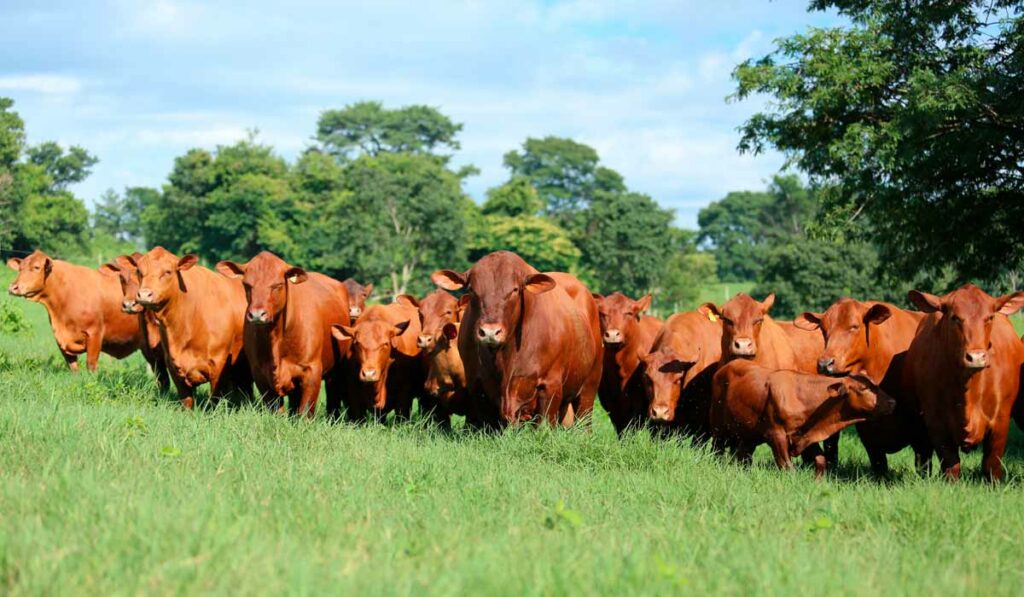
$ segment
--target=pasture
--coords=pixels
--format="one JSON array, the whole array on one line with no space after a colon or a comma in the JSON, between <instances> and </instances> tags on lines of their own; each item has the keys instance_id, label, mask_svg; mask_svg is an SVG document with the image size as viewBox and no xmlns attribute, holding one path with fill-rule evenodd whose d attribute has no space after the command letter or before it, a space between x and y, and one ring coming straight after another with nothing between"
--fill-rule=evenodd
<instances>
[{"instance_id":1,"label":"pasture","mask_svg":"<svg viewBox=\"0 0 1024 597\"><path fill-rule=\"evenodd\" d=\"M604 412L597 411L592 432L516 429L500 435L442 434L423 424L355 426L291 420L250 405L184 412L171 396L157 393L139 354L119 362L103 356L98 374L68 374L54 345L42 306L16 301L32 328L21 335L0 335L0 428L5 448L0 455L0 590L7 594L138 593L556 594L704 592L978 594L1017 594L1024 580L1024 439L1015 427L1007 454L1008 483L993 487L980 482L978 453L966 456L967 477L957 485L915 475L909 450L891 459L895 474L888 484L871 479L866 456L851 429L842 437L840 469L819 483L807 467L788 475L777 470L762 446L751 470L725 462L688 442L654 440L644 431L618 441Z\"/></svg>"}]
</instances>

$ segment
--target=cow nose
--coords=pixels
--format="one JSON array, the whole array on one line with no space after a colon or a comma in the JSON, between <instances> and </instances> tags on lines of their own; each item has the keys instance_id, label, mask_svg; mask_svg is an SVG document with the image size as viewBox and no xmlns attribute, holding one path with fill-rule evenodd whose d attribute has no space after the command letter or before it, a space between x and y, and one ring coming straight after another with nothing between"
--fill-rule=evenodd
<instances>
[{"instance_id":1,"label":"cow nose","mask_svg":"<svg viewBox=\"0 0 1024 597\"><path fill-rule=\"evenodd\" d=\"M655 421L664 422L670 422L672 419L672 414L667 406L661 405L652 405L650 412L650 418Z\"/></svg>"},{"instance_id":2,"label":"cow nose","mask_svg":"<svg viewBox=\"0 0 1024 597\"><path fill-rule=\"evenodd\" d=\"M424 349L429 349L433 342L433 336L424 334L417 337L417 347Z\"/></svg>"},{"instance_id":3,"label":"cow nose","mask_svg":"<svg viewBox=\"0 0 1024 597\"><path fill-rule=\"evenodd\" d=\"M11 283L13 284L9 285L8 290L9 294L17 296L19 293L19 287L17 284Z\"/></svg>"},{"instance_id":4,"label":"cow nose","mask_svg":"<svg viewBox=\"0 0 1024 597\"><path fill-rule=\"evenodd\" d=\"M756 348L752 339L748 338L735 338L732 343L732 351L735 355L744 356L752 356L756 354Z\"/></svg>"},{"instance_id":5,"label":"cow nose","mask_svg":"<svg viewBox=\"0 0 1024 597\"><path fill-rule=\"evenodd\" d=\"M122 301L122 310L126 313L130 313L134 312L135 307L137 303L136 304L136 300L126 299Z\"/></svg>"},{"instance_id":6,"label":"cow nose","mask_svg":"<svg viewBox=\"0 0 1024 597\"><path fill-rule=\"evenodd\" d=\"M620 330L616 329L609 329L605 332L603 340L607 344L617 344L622 342L622 335Z\"/></svg>"},{"instance_id":7,"label":"cow nose","mask_svg":"<svg viewBox=\"0 0 1024 597\"><path fill-rule=\"evenodd\" d=\"M267 315L266 310L262 309L250 309L247 313L248 320L253 323L265 323L267 320Z\"/></svg>"},{"instance_id":8,"label":"cow nose","mask_svg":"<svg viewBox=\"0 0 1024 597\"><path fill-rule=\"evenodd\" d=\"M834 373L835 363L835 358L824 357L817 360L817 366L819 373L824 374L829 374Z\"/></svg>"},{"instance_id":9,"label":"cow nose","mask_svg":"<svg viewBox=\"0 0 1024 597\"><path fill-rule=\"evenodd\" d=\"M987 351L967 351L964 356L964 361L966 366L973 369L984 368L988 366L988 355Z\"/></svg>"},{"instance_id":10,"label":"cow nose","mask_svg":"<svg viewBox=\"0 0 1024 597\"><path fill-rule=\"evenodd\" d=\"M358 318L361 314L361 309L357 307L353 307L351 308L350 309L350 318Z\"/></svg>"},{"instance_id":11,"label":"cow nose","mask_svg":"<svg viewBox=\"0 0 1024 597\"><path fill-rule=\"evenodd\" d=\"M137 293L137 301L141 303L146 304L152 302L153 298L153 292L149 289L145 288L141 288Z\"/></svg>"},{"instance_id":12,"label":"cow nose","mask_svg":"<svg viewBox=\"0 0 1024 597\"><path fill-rule=\"evenodd\" d=\"M478 329L478 335L479 339L483 344L491 346L498 346L504 342L504 328L499 324L481 324Z\"/></svg>"},{"instance_id":13,"label":"cow nose","mask_svg":"<svg viewBox=\"0 0 1024 597\"><path fill-rule=\"evenodd\" d=\"M376 382L379 377L378 371L374 368L362 368L360 372L360 379L364 382Z\"/></svg>"}]
</instances>

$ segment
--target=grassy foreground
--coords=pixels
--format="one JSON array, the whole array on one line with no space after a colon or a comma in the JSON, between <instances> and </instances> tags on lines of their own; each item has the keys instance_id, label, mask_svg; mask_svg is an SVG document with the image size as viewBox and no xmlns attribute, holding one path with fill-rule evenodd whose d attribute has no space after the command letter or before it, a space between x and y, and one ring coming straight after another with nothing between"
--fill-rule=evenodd
<instances>
[{"instance_id":1,"label":"grassy foreground","mask_svg":"<svg viewBox=\"0 0 1024 597\"><path fill-rule=\"evenodd\" d=\"M867 460L854 434L842 438L843 467L828 481L815 482L809 469L786 475L774 470L763 447L752 470L728 464L686 443L654 441L642 432L618 442L603 412L596 416L593 432L520 430L499 436L442 435L420 425L361 427L289 420L251 407L187 413L156 392L138 356L119 363L104 357L99 375L67 373L60 362L41 307L19 303L33 326L28 334L0 338L0 591L6 594L271 593L466 594L558 594L703 592L975 594L1017 594L1024 582L1024 503L1021 484L1024 443L1016 432L1008 456L1009 483L993 488L978 481L978 454L966 458L972 473L959 486L914 475L909 453L894 458L895 480L884 486L867 477Z\"/></svg>"}]
</instances>

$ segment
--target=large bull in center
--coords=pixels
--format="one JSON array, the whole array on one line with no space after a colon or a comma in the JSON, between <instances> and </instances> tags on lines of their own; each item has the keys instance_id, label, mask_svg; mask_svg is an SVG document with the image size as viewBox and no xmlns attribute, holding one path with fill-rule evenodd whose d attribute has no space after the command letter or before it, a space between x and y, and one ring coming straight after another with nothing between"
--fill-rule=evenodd
<instances>
[{"instance_id":1,"label":"large bull in center","mask_svg":"<svg viewBox=\"0 0 1024 597\"><path fill-rule=\"evenodd\" d=\"M575 417L590 415L601 375L602 357L601 333L596 303L583 284L569 274L539 272L514 253L499 250L484 257L464 273L440 269L431 276L434 283L447 290L467 290L471 298L460 327L458 344L464 363L471 402L480 409L481 421L493 425L513 425L524 419L540 418L551 424L570 425Z\"/></svg>"}]
</instances>

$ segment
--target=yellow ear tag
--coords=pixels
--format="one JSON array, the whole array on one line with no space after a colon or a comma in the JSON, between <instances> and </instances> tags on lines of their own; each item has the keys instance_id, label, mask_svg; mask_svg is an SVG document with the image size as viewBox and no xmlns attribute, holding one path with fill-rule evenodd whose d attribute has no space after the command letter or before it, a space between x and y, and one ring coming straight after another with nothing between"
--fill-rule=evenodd
<instances>
[{"instance_id":1,"label":"yellow ear tag","mask_svg":"<svg viewBox=\"0 0 1024 597\"><path fill-rule=\"evenodd\" d=\"M717 322L717 318L715 314L712 312L708 311L707 314L709 321L714 322L712 323Z\"/></svg>"},{"instance_id":2,"label":"yellow ear tag","mask_svg":"<svg viewBox=\"0 0 1024 597\"><path fill-rule=\"evenodd\" d=\"M287 279L293 284L299 283L298 282L299 276L292 276Z\"/></svg>"}]
</instances>

